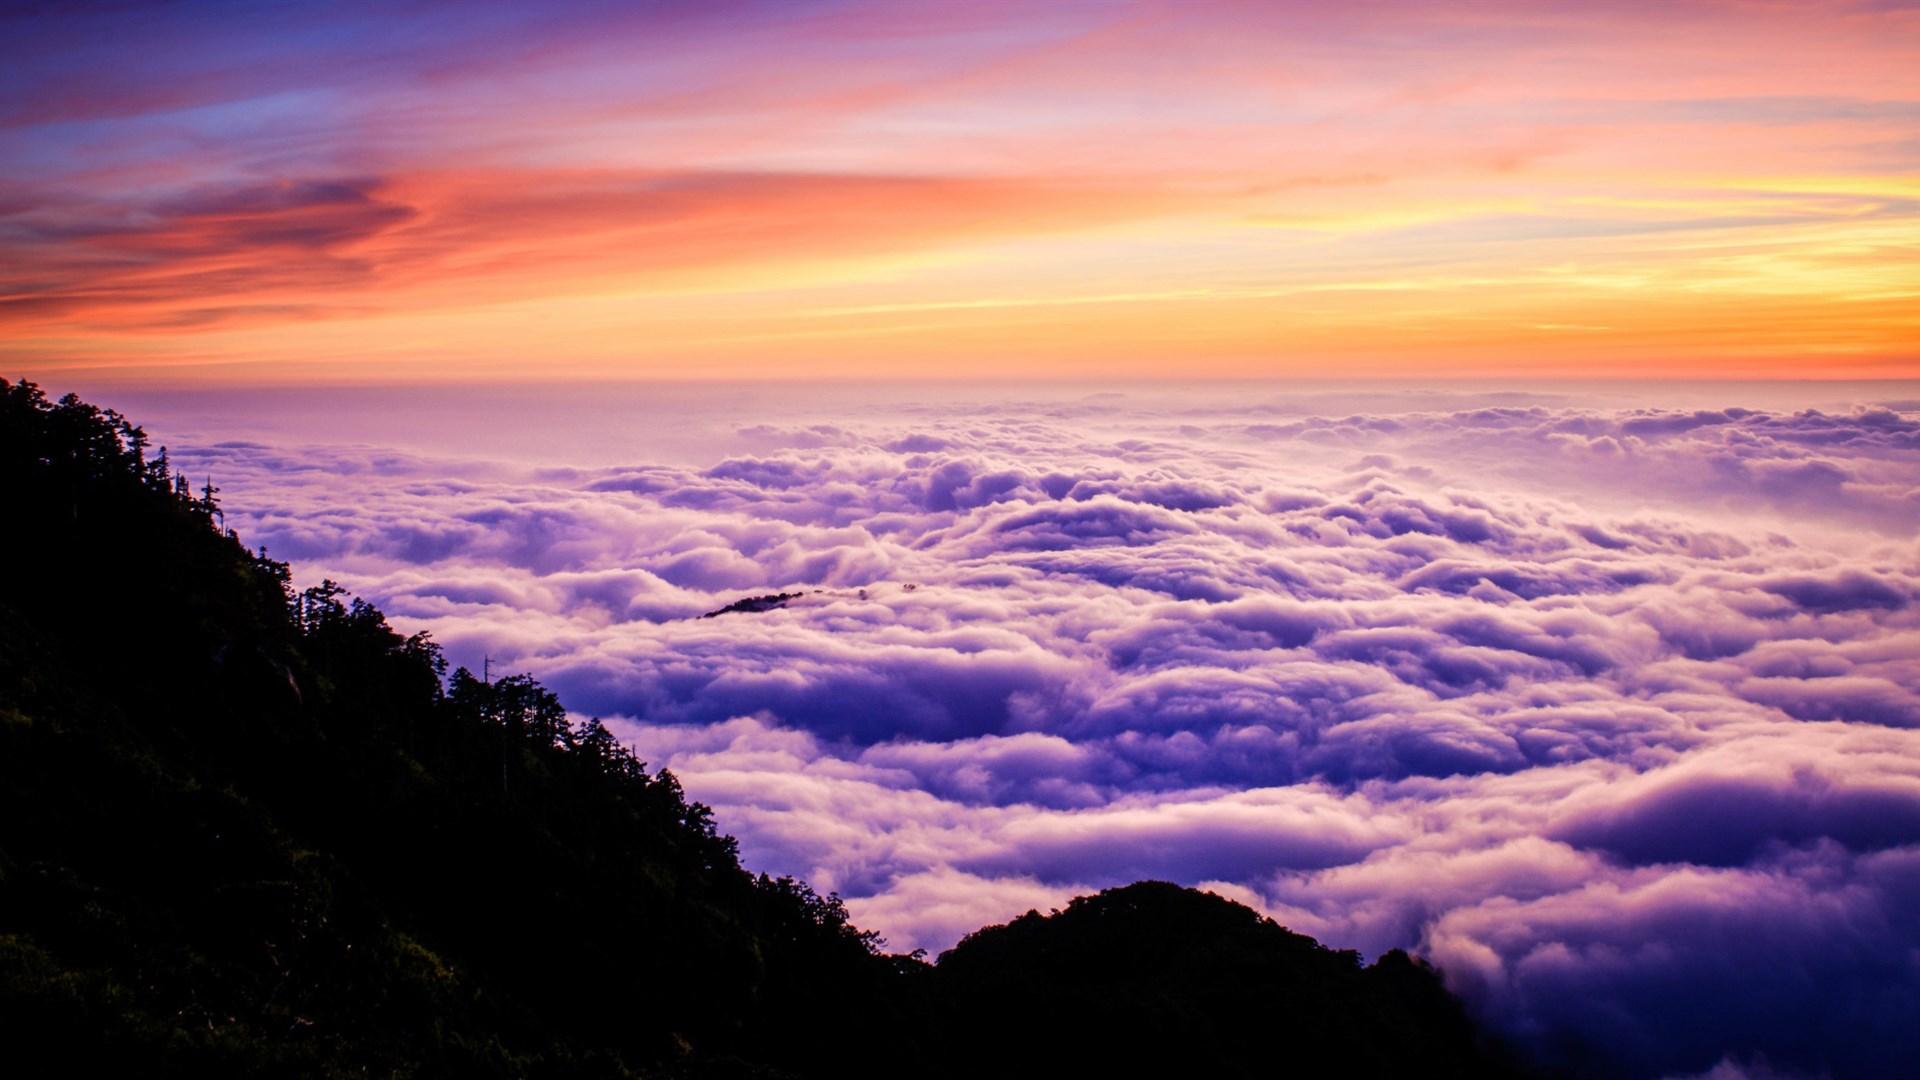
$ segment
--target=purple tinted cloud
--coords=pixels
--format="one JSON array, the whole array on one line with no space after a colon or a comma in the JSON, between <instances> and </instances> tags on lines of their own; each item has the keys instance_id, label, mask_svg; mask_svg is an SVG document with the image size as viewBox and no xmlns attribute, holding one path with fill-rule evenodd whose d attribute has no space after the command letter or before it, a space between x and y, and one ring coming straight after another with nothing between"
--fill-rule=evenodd
<instances>
[{"instance_id":1,"label":"purple tinted cloud","mask_svg":"<svg viewBox=\"0 0 1920 1080\"><path fill-rule=\"evenodd\" d=\"M1910 1018L1920 997L1920 657L1920 420L1896 411L1592 410L1540 403L1321 417L1273 406L1140 407L1107 398L1062 406L927 407L909 421L869 410L789 424L749 418L704 465L646 461L542 469L373 450L206 441L176 459L219 482L242 535L371 597L406 629L430 629L458 661L530 669L579 713L605 716L654 765L670 765L761 867L805 875L902 948L942 948L967 930L1086 890L1148 876L1207 884L1338 946L1425 951L1480 1011L1535 1050L1630 1073L1688 1072L1763 1060L1785 1069L1873 1073L1920 1051ZM750 594L799 593L775 610L695 618Z\"/></svg>"}]
</instances>

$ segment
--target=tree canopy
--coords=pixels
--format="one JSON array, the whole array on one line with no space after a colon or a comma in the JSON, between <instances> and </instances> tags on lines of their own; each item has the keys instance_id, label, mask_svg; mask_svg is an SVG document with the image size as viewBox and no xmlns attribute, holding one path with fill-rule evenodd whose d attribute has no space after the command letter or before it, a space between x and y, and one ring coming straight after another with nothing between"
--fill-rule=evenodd
<instances>
[{"instance_id":1,"label":"tree canopy","mask_svg":"<svg viewBox=\"0 0 1920 1080\"><path fill-rule=\"evenodd\" d=\"M397 632L378 609L329 582L296 592L289 569L224 528L213 477L195 489L127 418L69 397L52 402L33 384L0 381L0 471L12 493L11 525L0 533L0 1055L78 1075L710 1076L1056 1075L1076 1064L1128 1075L1150 1062L1188 1066L1194 1075L1273 1075L1347 1065L1360 1072L1483 1075L1500 1067L1431 970L1396 953L1367 968L1226 901L1163 884L1140 884L974 934L936 964L885 953L881 941L851 923L840 898L742 867L736 846L666 770L651 770L597 720L577 721L533 678L452 671L431 639Z\"/></svg>"}]
</instances>

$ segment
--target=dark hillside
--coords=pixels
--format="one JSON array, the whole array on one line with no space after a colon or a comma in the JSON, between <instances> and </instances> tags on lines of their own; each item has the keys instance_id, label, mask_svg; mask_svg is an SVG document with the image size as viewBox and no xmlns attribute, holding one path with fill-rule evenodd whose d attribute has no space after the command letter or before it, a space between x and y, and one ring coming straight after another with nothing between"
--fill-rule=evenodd
<instances>
[{"instance_id":1,"label":"dark hillside","mask_svg":"<svg viewBox=\"0 0 1920 1080\"><path fill-rule=\"evenodd\" d=\"M596 723L571 725L555 697L524 675L487 682L446 666L430 640L397 634L378 611L328 585L293 594L287 569L222 530L216 488L192 489L123 417L0 379L0 471L10 495L0 574L0 1052L19 1075L232 1076L705 1076L1012 1075L1184 1063L1207 1075L1363 1072L1484 1073L1469 1028L1430 972L1395 957L1366 969L1227 902L1165 885L1139 885L973 935L937 966L880 953L831 896L742 869L734 846L666 772L650 772Z\"/></svg>"},{"instance_id":2,"label":"dark hillside","mask_svg":"<svg viewBox=\"0 0 1920 1080\"><path fill-rule=\"evenodd\" d=\"M753 877L668 773L650 774L597 725L571 729L553 696L524 676L485 683L445 667L430 641L397 635L377 611L326 586L291 596L286 569L220 531L214 493L192 491L122 418L70 399L49 404L30 385L0 385L0 465L16 510L0 539L6 574L0 602L0 1035L15 1049L38 1044L74 1070L201 1075L294 1071L606 1075L687 1058L715 1069L737 1054L804 1067L845 1001L884 1019L897 995L877 993L897 973L830 901L796 883Z\"/></svg>"}]
</instances>

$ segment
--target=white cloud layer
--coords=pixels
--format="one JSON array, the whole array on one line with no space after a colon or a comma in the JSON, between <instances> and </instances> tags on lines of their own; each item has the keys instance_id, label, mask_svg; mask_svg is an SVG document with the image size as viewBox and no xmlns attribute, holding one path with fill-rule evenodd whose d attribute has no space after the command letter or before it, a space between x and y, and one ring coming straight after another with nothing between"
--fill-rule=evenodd
<instances>
[{"instance_id":1,"label":"white cloud layer","mask_svg":"<svg viewBox=\"0 0 1920 1080\"><path fill-rule=\"evenodd\" d=\"M1424 951L1483 1014L1542 1053L1593 1057L1629 1072L1705 1071L1735 1060L1872 1073L1920 1043L1920 593L1920 418L1895 411L1585 409L1552 399L1424 403L1323 417L1299 407L1100 398L979 407L859 408L785 424L751 416L704 465L644 460L567 467L356 447L206 440L173 452L194 476L212 473L244 538L374 600L404 629L429 629L458 662L532 671L578 713L603 716L655 766L669 766L741 841L749 865L804 875L901 948L945 948L967 929L1141 876L1209 884L1335 946ZM698 618L743 596L798 592L782 608Z\"/></svg>"}]
</instances>

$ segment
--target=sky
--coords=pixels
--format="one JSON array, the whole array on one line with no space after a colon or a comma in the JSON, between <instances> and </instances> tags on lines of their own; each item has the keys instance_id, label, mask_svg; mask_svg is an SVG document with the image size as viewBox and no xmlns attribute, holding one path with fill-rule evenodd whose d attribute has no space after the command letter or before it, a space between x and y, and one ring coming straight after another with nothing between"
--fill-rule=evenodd
<instances>
[{"instance_id":1,"label":"sky","mask_svg":"<svg viewBox=\"0 0 1920 1080\"><path fill-rule=\"evenodd\" d=\"M1233 2L710 2L693 3L8 4L0 20L0 361L16 375L128 387L651 379L1249 378L1262 376L1912 378L1920 365L1920 9L1901 2Z\"/></svg>"}]
</instances>

